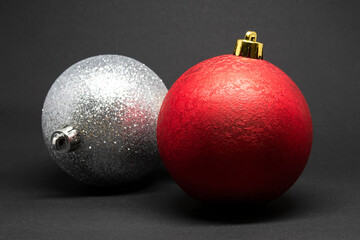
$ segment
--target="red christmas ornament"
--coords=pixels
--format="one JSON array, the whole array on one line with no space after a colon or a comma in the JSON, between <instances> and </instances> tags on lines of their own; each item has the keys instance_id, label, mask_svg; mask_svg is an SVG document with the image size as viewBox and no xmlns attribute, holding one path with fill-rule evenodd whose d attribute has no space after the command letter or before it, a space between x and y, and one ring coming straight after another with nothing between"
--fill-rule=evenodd
<instances>
[{"instance_id":1,"label":"red christmas ornament","mask_svg":"<svg viewBox=\"0 0 360 240\"><path fill-rule=\"evenodd\" d=\"M244 40L238 40L233 55L224 55L205 60L186 71L174 84L164 99L158 119L157 134L158 147L165 166L173 178L183 190L196 199L208 201L231 201L252 203L265 202L275 199L291 187L303 171L310 153L312 142L312 121L307 103L297 86L284 72L272 64L262 59L262 44L256 41L256 32L248 32Z\"/></svg>"}]
</instances>

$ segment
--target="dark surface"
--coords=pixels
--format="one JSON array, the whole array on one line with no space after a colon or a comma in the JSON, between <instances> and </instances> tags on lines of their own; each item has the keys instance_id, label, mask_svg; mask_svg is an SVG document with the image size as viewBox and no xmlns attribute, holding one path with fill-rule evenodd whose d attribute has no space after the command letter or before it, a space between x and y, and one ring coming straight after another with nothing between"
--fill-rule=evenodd
<instances>
[{"instance_id":1,"label":"dark surface","mask_svg":"<svg viewBox=\"0 0 360 240\"><path fill-rule=\"evenodd\" d=\"M0 108L1 137L0 186L0 239L111 239L115 238L200 239L358 239L360 232L360 152L359 143L360 97L359 24L360 17L358 13L359 3L339 1L281 1L205 1L82 1L77 3L60 1L27 2L0 1L0 59L1 63ZM304 173L291 190L270 205L253 209L240 209L202 205L185 195L160 167L144 186L120 191L94 189L77 183L60 170L50 158L43 143L40 124L42 104L48 90L57 77L69 66L86 57L108 53L130 56L148 65L163 79L168 87L188 68L209 57L231 53L236 39L242 37L247 30L255 30L258 34L258 40L264 43L265 59L283 69L298 85L308 102L313 117L314 139L312 154Z\"/></svg>"}]
</instances>

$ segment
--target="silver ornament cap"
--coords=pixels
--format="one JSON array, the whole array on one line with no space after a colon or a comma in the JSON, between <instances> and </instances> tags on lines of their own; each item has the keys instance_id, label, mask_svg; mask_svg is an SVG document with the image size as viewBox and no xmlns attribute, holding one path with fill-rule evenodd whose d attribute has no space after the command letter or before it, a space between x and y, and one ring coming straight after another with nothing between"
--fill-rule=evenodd
<instances>
[{"instance_id":1,"label":"silver ornament cap","mask_svg":"<svg viewBox=\"0 0 360 240\"><path fill-rule=\"evenodd\" d=\"M53 151L57 151L61 153L65 153L68 152L73 151L79 146L80 142L80 138L78 133L76 129L75 129L71 126L65 126L64 128L57 130L52 134L51 139L51 143Z\"/></svg>"},{"instance_id":2,"label":"silver ornament cap","mask_svg":"<svg viewBox=\"0 0 360 240\"><path fill-rule=\"evenodd\" d=\"M159 112L162 102L167 92L167 88L159 77L147 66L131 58L118 55L100 55L83 60L73 65L58 77L47 94L42 111L42 128L45 142L51 156L60 167L68 174L84 183L99 186L116 186L143 179L147 175L154 170L160 161L156 139L156 125Z\"/></svg>"}]
</instances>

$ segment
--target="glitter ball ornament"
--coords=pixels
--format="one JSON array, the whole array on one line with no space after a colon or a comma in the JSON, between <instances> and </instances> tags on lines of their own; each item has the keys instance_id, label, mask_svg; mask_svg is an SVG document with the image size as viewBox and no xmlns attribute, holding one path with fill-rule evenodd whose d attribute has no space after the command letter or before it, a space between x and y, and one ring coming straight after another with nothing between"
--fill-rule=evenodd
<instances>
[{"instance_id":1,"label":"glitter ball ornament","mask_svg":"<svg viewBox=\"0 0 360 240\"><path fill-rule=\"evenodd\" d=\"M61 74L52 86L48 93L44 103L42 115L42 128L46 145L51 155L55 161L65 172L84 183L99 186L115 186L138 180L147 175L155 168L160 160L157 149L156 136L156 123L161 103L167 92L167 88L162 81L153 71L143 64L129 57L114 55L102 55L83 60L75 64Z\"/></svg>"},{"instance_id":2,"label":"glitter ball ornament","mask_svg":"<svg viewBox=\"0 0 360 240\"><path fill-rule=\"evenodd\" d=\"M185 192L197 199L207 201L256 203L265 202L275 199L291 187L304 169L310 153L312 142L312 122L308 106L301 92L291 79L277 67L262 59L262 44L256 41L256 32L248 32L244 40L238 40L233 55L224 55L205 60L186 71L175 83L166 95L159 114L157 133L158 147L165 166L173 178Z\"/></svg>"}]
</instances>

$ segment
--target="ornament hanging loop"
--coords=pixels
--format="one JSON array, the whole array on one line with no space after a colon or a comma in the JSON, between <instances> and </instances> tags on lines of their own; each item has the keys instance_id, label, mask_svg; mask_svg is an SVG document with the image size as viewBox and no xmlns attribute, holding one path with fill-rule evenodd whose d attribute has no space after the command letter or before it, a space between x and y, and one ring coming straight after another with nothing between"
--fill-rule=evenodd
<instances>
[{"instance_id":1,"label":"ornament hanging loop","mask_svg":"<svg viewBox=\"0 0 360 240\"><path fill-rule=\"evenodd\" d=\"M258 42L257 41L257 36L256 32L252 31L248 31L246 34L244 39L238 39L235 46L233 53L235 56L239 56L256 59L263 59L263 44Z\"/></svg>"},{"instance_id":2,"label":"ornament hanging loop","mask_svg":"<svg viewBox=\"0 0 360 240\"><path fill-rule=\"evenodd\" d=\"M257 38L257 36L256 32L252 31L248 31L245 36L245 40L249 41L256 42Z\"/></svg>"}]
</instances>

